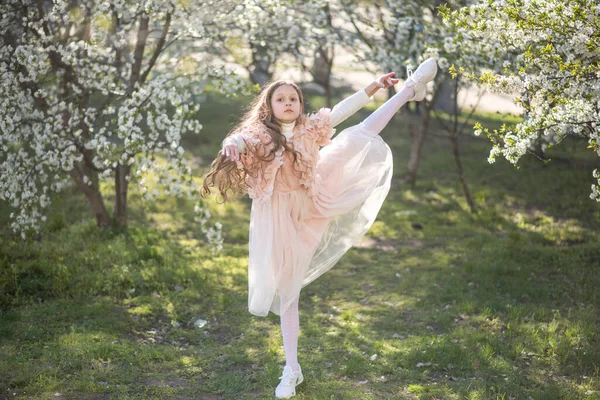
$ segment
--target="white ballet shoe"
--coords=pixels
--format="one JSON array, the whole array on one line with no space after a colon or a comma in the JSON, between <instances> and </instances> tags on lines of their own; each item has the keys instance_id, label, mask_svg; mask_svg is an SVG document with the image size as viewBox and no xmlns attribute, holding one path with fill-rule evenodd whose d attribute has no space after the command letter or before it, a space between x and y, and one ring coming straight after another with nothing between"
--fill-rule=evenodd
<instances>
[{"instance_id":1,"label":"white ballet shoe","mask_svg":"<svg viewBox=\"0 0 600 400\"><path fill-rule=\"evenodd\" d=\"M282 376L279 378L281 381L277 387L275 393L276 398L290 398L296 394L296 386L303 382L304 378L300 367L299 366L299 371L293 371L290 366L285 366L283 372Z\"/></svg>"},{"instance_id":2,"label":"white ballet shoe","mask_svg":"<svg viewBox=\"0 0 600 400\"><path fill-rule=\"evenodd\" d=\"M435 78L438 68L435 59L429 58L422 63L413 74L411 70L408 70L408 77L405 84L406 87L414 87L415 93L412 98L407 101L422 101L425 97L427 83L431 81Z\"/></svg>"}]
</instances>

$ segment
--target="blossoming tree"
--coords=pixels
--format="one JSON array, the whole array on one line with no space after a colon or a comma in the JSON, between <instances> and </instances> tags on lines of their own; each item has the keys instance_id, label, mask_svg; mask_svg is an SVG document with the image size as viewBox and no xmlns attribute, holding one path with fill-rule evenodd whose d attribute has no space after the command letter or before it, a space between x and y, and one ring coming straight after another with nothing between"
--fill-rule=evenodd
<instances>
[{"instance_id":1,"label":"blossoming tree","mask_svg":"<svg viewBox=\"0 0 600 400\"><path fill-rule=\"evenodd\" d=\"M424 58L433 57L437 59L441 71L436 77L432 94L422 105L419 124L415 129L411 129L412 140L410 155L407 165L406 181L415 184L422 150L429 129L432 111L438 99L447 76L445 72L450 65L449 61L457 57L459 53L453 45L452 38L454 31L443 24L438 14L437 7L441 1L410 0L412 1L387 0L374 4L366 4L358 1L344 0L337 3L339 11L350 24L349 33L344 43L359 59L373 61L380 69L397 71L397 76L406 78L405 69L414 70ZM470 0L450 0L447 7L458 8L467 4ZM471 49L460 53L461 58L470 53Z\"/></svg>"},{"instance_id":2,"label":"blossoming tree","mask_svg":"<svg viewBox=\"0 0 600 400\"><path fill-rule=\"evenodd\" d=\"M468 63L458 64L459 69L453 72L480 84L495 92L511 94L518 93L514 98L515 103L521 106L526 117L521 123L491 131L480 124L475 124L475 135L486 134L493 144L488 161L493 162L499 154L515 165L537 142L549 147L559 144L565 137L572 135L586 139L590 149L600 156L600 51L600 4L593 0L574 0L566 2L559 0L512 0L504 1L486 0L480 4L456 11L443 10L445 20L470 34L462 39L495 46L496 50L494 57L505 61L502 71L479 73L471 70ZM595 179L591 189L591 198L600 201L600 173L596 168L592 173Z\"/></svg>"},{"instance_id":3,"label":"blossoming tree","mask_svg":"<svg viewBox=\"0 0 600 400\"><path fill-rule=\"evenodd\" d=\"M247 70L252 83L262 86L273 77L276 62L284 53L301 62L308 55L312 55L320 42L327 37L327 2L323 0L314 0L309 2L294 0L247 0L238 2L230 13L219 13L213 18L223 28L215 32L216 36L212 48L212 53L226 59L229 58Z\"/></svg>"},{"instance_id":4,"label":"blossoming tree","mask_svg":"<svg viewBox=\"0 0 600 400\"><path fill-rule=\"evenodd\" d=\"M218 66L198 63L179 52L169 52L179 40L191 39L198 43L208 43L216 28L213 16L218 12L228 13L234 5L222 1L217 12L211 1L190 0L186 2L149 0L134 2L117 0L90 2L84 1L6 0L0 6L0 83L2 90L0 113L0 198L12 206L11 227L24 236L28 230L38 230L53 192L58 192L73 182L89 201L98 226L107 226L112 223L99 187L102 181L114 180L115 194L113 220L120 229L126 228L128 184L136 181L147 199L152 200L163 191L170 195L195 197L196 189L180 141L184 132L198 132L202 127L192 116L198 107L191 97L209 80L225 93L236 91L242 86L240 79ZM154 172L158 178L156 189L149 191L145 176L148 171ZM219 236L203 221L203 229L214 237ZM167 165L160 165L157 154L166 154Z\"/></svg>"}]
</instances>

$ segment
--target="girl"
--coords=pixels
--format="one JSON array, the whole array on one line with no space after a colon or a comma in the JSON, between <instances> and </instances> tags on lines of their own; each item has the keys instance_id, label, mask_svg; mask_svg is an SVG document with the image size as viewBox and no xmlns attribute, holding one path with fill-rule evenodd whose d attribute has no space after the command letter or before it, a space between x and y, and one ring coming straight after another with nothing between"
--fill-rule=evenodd
<instances>
[{"instance_id":1,"label":"girl","mask_svg":"<svg viewBox=\"0 0 600 400\"><path fill-rule=\"evenodd\" d=\"M435 77L437 65L434 59L427 59L414 73L410 73L403 89L358 125L348 128L332 139L335 127L369 102L373 94L398 82L393 72L382 76L362 90L339 103L331 110L324 108L309 116L305 115L303 95L298 86L291 81L276 81L265 87L241 122L223 141L222 149L204 179L202 195L207 196L216 183L225 202L228 198L227 191L247 192L252 200L249 245L248 281L249 287L248 307L251 314L264 317L270 312L280 315L286 362L276 393L276 398L287 398L295 395L295 388L304 378L297 360L297 345L299 330L298 300L301 289L334 266L344 253L365 234L374 221L389 190L392 174L392 153L379 134L399 108L408 101L421 101L425 96L425 85Z\"/></svg>"}]
</instances>

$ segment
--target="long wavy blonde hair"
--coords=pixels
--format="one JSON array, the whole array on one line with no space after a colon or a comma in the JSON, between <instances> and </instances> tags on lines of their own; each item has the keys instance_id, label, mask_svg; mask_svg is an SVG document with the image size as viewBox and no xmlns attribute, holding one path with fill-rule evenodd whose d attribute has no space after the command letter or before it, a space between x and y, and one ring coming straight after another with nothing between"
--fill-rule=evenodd
<instances>
[{"instance_id":1,"label":"long wavy blonde hair","mask_svg":"<svg viewBox=\"0 0 600 400\"><path fill-rule=\"evenodd\" d=\"M284 85L289 85L297 92L301 107L300 114L295 124L304 124L306 117L304 113L304 98L301 90L294 82L287 80L279 80L272 82L265 86L259 95L252 103L240 123L229 132L227 136L242 132L246 127L258 125L264 127L270 136L270 140L267 147L268 151L263 155L253 152L254 156L264 164L274 160L276 151L282 147L293 154L294 165L304 162L300 153L291 148L282 132L281 122L274 117L271 102L272 96L276 89ZM228 199L228 192L241 193L247 188L245 180L247 173L254 177L253 172L237 168L236 162L231 160L220 150L216 158L211 164L210 170L205 174L203 184L200 193L202 197L207 197L211 192L211 188L217 184L218 191L223 200L216 202L225 203ZM302 177L303 172L294 169L297 176ZM248 145L245 152L252 151Z\"/></svg>"}]
</instances>

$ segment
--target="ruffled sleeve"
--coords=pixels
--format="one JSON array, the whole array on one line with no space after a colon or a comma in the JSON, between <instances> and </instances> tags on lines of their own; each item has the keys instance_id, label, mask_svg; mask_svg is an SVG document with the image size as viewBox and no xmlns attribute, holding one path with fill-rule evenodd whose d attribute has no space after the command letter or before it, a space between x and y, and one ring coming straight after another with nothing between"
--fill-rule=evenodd
<instances>
[{"instance_id":1,"label":"ruffled sleeve","mask_svg":"<svg viewBox=\"0 0 600 400\"><path fill-rule=\"evenodd\" d=\"M237 168L245 170L245 190L251 199L266 199L272 194L274 185L274 178L278 168L282 162L282 148L275 151L273 158L268 157L274 145L272 141L271 137L264 127L256 126L250 126L242 129L239 133L245 142L245 152L240 154L240 159L236 161ZM268 160L264 160L265 156Z\"/></svg>"},{"instance_id":2,"label":"ruffled sleeve","mask_svg":"<svg viewBox=\"0 0 600 400\"><path fill-rule=\"evenodd\" d=\"M265 130L255 126L250 126L241 130L239 133L235 134L239 139L243 140L244 144L238 147L243 147L243 152L240 153L240 158L236 162L237 167L251 174L261 167L264 162L259 158L263 158L270 153L270 143L271 139L269 134Z\"/></svg>"},{"instance_id":3,"label":"ruffled sleeve","mask_svg":"<svg viewBox=\"0 0 600 400\"><path fill-rule=\"evenodd\" d=\"M331 139L335 131L332 127L330 117L331 110L328 108L322 108L308 117L304 128L307 134L320 146L324 146L331 143Z\"/></svg>"}]
</instances>

